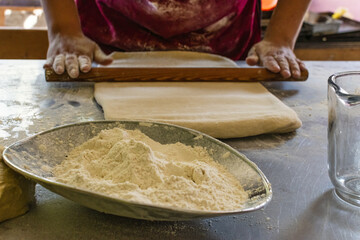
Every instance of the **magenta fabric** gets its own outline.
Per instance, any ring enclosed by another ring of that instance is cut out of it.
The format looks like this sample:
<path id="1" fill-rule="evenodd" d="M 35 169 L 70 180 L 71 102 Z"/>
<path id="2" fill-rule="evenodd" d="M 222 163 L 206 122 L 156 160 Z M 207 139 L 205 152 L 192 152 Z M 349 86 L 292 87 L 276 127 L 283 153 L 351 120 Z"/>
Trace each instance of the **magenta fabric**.
<path id="1" fill-rule="evenodd" d="M 218 54 L 234 59 L 244 59 L 250 47 L 260 40 L 260 14 L 257 0 L 150 0 L 76 0 L 82 27 L 84 34 L 98 43 L 107 52 L 116 51 L 182 50 L 206 52 Z"/>

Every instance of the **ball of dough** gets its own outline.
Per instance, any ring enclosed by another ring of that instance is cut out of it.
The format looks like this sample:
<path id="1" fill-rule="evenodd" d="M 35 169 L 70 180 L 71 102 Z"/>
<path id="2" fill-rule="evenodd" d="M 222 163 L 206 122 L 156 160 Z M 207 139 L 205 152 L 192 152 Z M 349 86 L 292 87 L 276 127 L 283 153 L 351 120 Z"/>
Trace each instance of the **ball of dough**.
<path id="1" fill-rule="evenodd" d="M 34 197 L 35 185 L 32 181 L 27 180 L 26 178 L 10 169 L 3 161 L 2 157 L 2 153 L 4 149 L 1 145 L 0 148 L 0 222 L 12 218 L 16 217 L 25 213 L 29 210 L 29 204 L 33 201 Z"/>

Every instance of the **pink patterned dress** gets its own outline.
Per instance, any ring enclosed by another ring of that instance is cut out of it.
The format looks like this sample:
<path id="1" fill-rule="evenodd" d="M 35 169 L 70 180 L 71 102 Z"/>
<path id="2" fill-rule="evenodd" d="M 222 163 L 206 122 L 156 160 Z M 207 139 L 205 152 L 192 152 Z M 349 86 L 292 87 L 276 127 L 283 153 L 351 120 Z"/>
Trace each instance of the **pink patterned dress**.
<path id="1" fill-rule="evenodd" d="M 260 8 L 258 0 L 76 0 L 82 27 L 84 34 L 98 43 L 106 52 L 117 51 L 140 51 L 163 50 L 181 50 L 207 52 L 222 55 L 234 59 L 244 59 L 250 47 L 260 40 Z"/>

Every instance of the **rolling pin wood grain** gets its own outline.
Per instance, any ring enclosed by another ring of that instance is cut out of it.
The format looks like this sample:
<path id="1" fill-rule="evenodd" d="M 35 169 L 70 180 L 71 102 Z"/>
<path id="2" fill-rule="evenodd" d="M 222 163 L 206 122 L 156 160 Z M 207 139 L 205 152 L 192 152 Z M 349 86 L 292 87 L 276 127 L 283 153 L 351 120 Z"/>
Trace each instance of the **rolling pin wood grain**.
<path id="1" fill-rule="evenodd" d="M 157 81 L 206 81 L 210 82 L 215 81 L 219 82 L 223 81 L 242 82 L 276 81 L 305 81 L 308 77 L 308 71 L 303 71 L 300 79 L 290 78 L 285 79 L 278 73 L 273 73 L 263 68 L 119 68 L 97 67 L 86 73 L 82 73 L 76 78 L 71 78 L 66 72 L 60 75 L 56 74 L 52 68 L 45 68 L 45 79 L 49 82 L 134 82 Z"/>

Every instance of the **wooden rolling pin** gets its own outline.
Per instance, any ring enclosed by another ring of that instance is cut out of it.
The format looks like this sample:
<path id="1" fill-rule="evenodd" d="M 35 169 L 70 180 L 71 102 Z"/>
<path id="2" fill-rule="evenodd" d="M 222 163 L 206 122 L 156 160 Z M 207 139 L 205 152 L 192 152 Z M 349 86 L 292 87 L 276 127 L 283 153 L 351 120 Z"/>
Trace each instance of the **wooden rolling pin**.
<path id="1" fill-rule="evenodd" d="M 72 79 L 66 72 L 60 75 L 55 73 L 52 68 L 45 69 L 45 77 L 47 82 L 134 82 L 157 81 L 220 81 L 247 82 L 272 81 L 305 81 L 308 77 L 308 71 L 303 71 L 300 79 L 291 78 L 285 79 L 278 73 L 273 73 L 263 68 L 183 68 L 124 68 L 94 67 L 88 74 L 80 73 L 79 77 Z"/>

